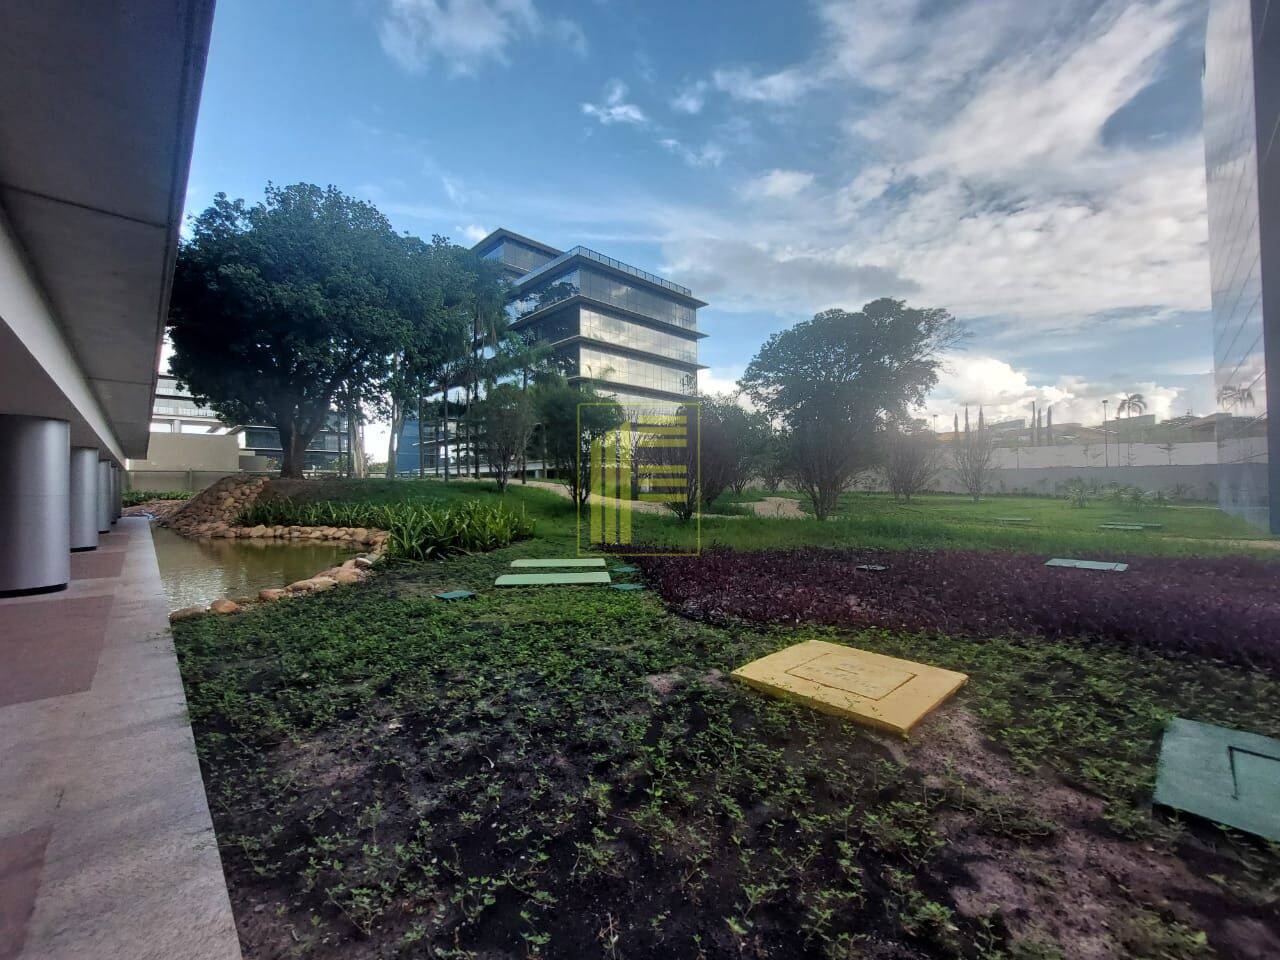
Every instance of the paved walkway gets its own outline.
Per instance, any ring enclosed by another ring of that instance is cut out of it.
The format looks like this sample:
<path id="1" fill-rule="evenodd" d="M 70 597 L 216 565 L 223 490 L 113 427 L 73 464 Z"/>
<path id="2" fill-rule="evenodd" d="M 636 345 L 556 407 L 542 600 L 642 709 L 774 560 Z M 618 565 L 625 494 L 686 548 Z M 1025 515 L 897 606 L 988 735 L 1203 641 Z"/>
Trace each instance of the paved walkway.
<path id="1" fill-rule="evenodd" d="M 0 599 L 0 960 L 240 960 L 239 945 L 193 743 L 148 521 L 124 517 L 94 552 L 72 554 L 72 581 L 66 591 L 34 597 Z"/>

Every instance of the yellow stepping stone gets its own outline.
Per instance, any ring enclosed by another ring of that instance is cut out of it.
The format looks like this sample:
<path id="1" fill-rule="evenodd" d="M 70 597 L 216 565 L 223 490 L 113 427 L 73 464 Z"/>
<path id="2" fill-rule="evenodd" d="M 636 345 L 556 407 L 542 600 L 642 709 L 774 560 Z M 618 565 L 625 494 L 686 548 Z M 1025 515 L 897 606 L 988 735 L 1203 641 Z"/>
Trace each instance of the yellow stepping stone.
<path id="1" fill-rule="evenodd" d="M 925 716 L 953 694 L 968 678 L 964 674 L 823 641 L 808 641 L 754 661 L 734 671 L 732 677 L 774 696 L 796 700 L 820 711 L 852 719 L 868 725 L 906 735 Z"/>

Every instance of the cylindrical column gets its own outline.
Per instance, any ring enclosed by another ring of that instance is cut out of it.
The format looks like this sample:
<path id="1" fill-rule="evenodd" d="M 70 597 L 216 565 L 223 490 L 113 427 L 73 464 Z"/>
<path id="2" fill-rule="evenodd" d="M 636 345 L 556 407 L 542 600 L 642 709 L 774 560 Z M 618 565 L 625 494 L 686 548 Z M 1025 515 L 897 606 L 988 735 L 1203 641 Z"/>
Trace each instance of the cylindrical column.
<path id="1" fill-rule="evenodd" d="M 120 479 L 118 467 L 112 462 L 111 467 L 110 508 L 110 520 L 112 524 L 116 523 L 120 515 L 119 504 Z"/>
<path id="2" fill-rule="evenodd" d="M 98 478 L 97 519 L 98 531 L 101 535 L 110 532 L 111 516 L 111 462 L 103 460 L 98 462 Z"/>
<path id="3" fill-rule="evenodd" d="M 70 456 L 70 548 L 73 552 L 93 550 L 98 547 L 98 452 L 97 448 L 72 447 Z"/>
<path id="4" fill-rule="evenodd" d="M 118 520 L 123 514 L 123 494 L 125 490 L 127 477 L 123 467 L 118 467 L 115 502 L 115 514 Z"/>
<path id="5" fill-rule="evenodd" d="M 0 596 L 50 591 L 65 588 L 70 576 L 70 436 L 68 422 L 31 416 L 0 415 L 0 546 Z"/>

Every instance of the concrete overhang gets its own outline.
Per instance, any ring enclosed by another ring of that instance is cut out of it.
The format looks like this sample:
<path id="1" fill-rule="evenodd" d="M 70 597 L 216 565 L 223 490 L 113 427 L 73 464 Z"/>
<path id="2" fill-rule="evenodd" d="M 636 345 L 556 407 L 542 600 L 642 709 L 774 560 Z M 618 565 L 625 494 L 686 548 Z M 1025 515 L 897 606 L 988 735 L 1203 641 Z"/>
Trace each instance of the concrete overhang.
<path id="1" fill-rule="evenodd" d="M 136 0 L 87 4 L 80 0 L 8 0 L 0 6 L 0 412 L 63 418 L 72 423 L 72 444 L 98 447 L 115 460 L 146 457 L 151 411 L 214 7 L 214 0 Z"/>

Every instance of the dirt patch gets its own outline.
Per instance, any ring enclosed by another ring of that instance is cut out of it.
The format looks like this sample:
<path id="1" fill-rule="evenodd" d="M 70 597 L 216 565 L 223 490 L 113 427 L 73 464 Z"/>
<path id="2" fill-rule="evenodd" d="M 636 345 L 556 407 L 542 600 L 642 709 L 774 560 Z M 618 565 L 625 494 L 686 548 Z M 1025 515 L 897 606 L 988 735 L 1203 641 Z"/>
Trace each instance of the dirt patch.
<path id="1" fill-rule="evenodd" d="M 752 502 L 748 504 L 757 516 L 772 518 L 797 519 L 805 519 L 809 516 L 801 508 L 799 501 L 790 498 L 780 497 L 767 497 L 762 500 Z"/>
<path id="2" fill-rule="evenodd" d="M 1071 960 L 1105 960 L 1130 954 L 1143 931 L 1135 928 L 1134 911 L 1196 931 L 1205 931 L 1223 956 L 1258 958 L 1280 956 L 1280 938 L 1258 918 L 1233 916 L 1218 886 L 1196 871 L 1171 848 L 1117 838 L 1103 819 L 1104 804 L 1098 798 L 1049 778 L 1021 776 L 983 734 L 977 719 L 956 704 L 937 712 L 919 731 L 920 744 L 903 750 L 905 760 L 924 774 L 926 785 L 951 793 L 957 791 L 962 806 L 969 791 L 999 799 L 997 807 L 974 810 L 980 820 L 995 819 L 986 829 L 974 830 L 974 815 L 940 821 L 950 854 L 960 860 L 969 879 L 952 888 L 958 912 L 973 919 L 998 915 L 1015 941 L 1057 944 Z M 998 833 L 1007 815 L 1010 837 L 991 836 L 990 825 Z"/>

